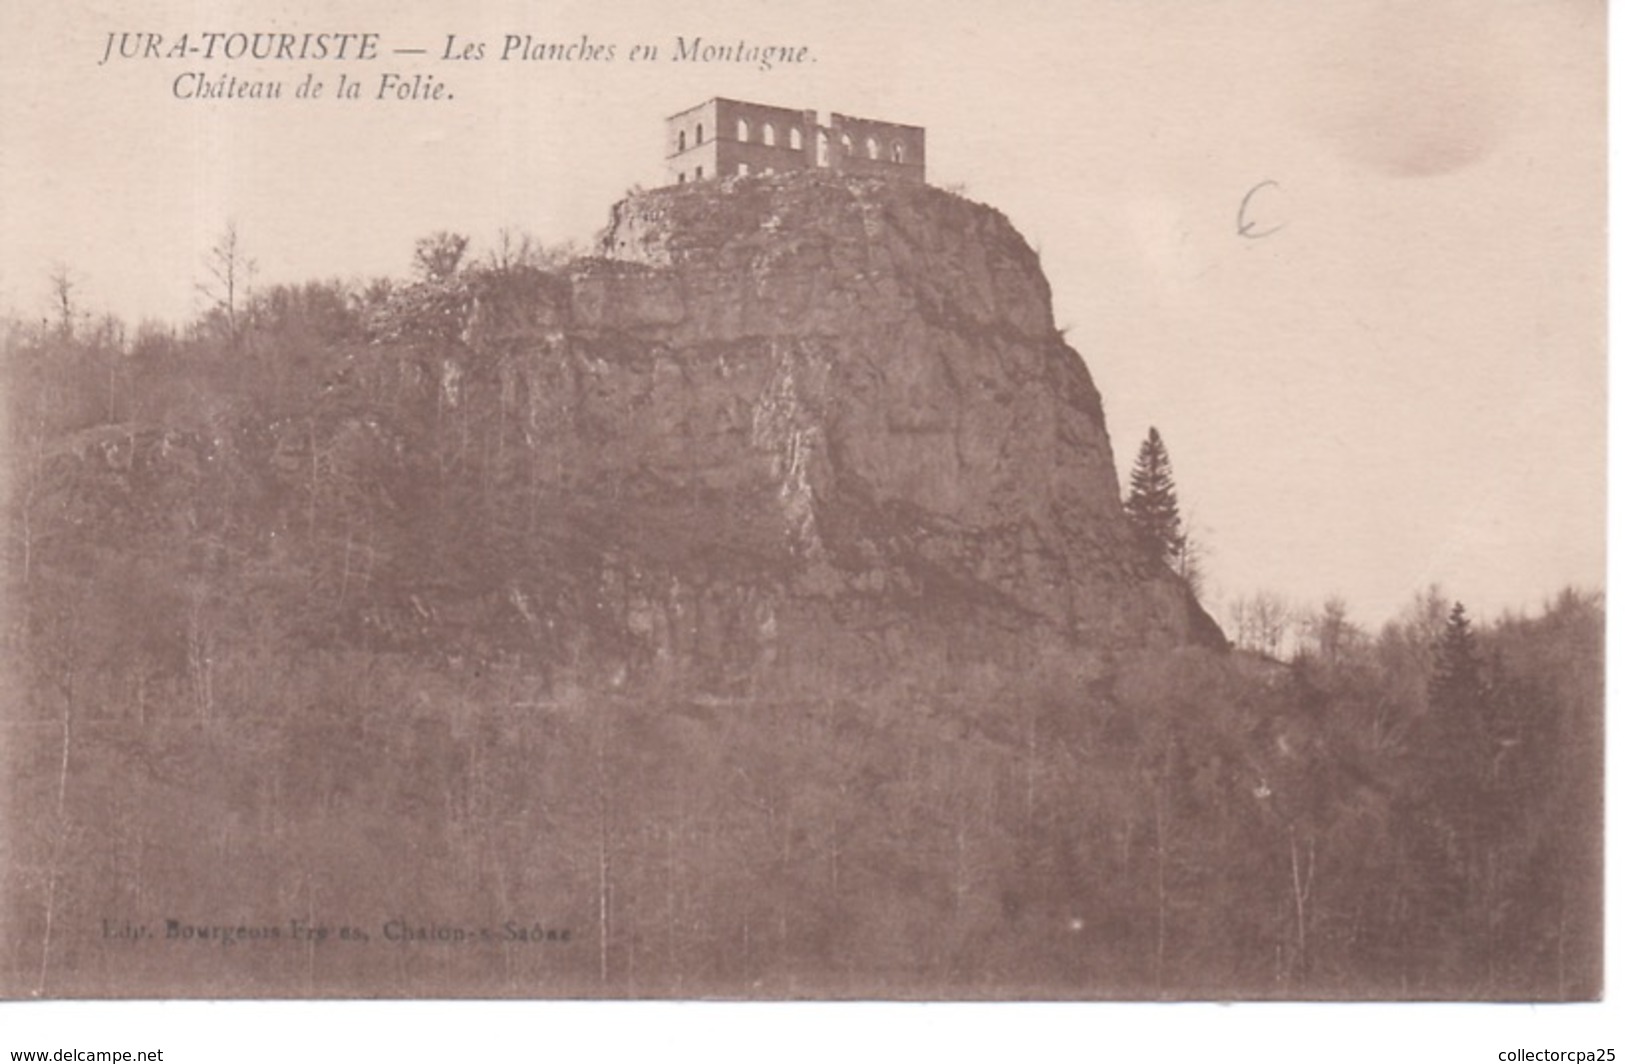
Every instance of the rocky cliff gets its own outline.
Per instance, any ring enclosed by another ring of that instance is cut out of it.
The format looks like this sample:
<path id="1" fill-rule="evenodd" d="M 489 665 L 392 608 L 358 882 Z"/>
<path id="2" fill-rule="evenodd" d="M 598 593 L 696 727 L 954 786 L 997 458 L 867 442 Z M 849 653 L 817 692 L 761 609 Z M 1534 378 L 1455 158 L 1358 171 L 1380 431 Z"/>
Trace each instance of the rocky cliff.
<path id="1" fill-rule="evenodd" d="M 470 301 L 459 344 L 494 379 L 495 415 L 517 421 L 555 508 L 602 515 L 595 630 L 613 637 L 637 664 L 680 669 L 708 642 L 737 676 L 813 663 L 863 672 L 978 658 L 1014 664 L 1037 645 L 1068 646 L 1084 653 L 1217 640 L 1217 632 L 1178 580 L 1135 548 L 1124 518 L 1099 396 L 1082 361 L 1057 332 L 1039 259 L 1000 213 L 933 188 L 804 173 L 670 188 L 636 195 L 616 206 L 596 257 L 559 276 L 488 288 Z M 568 604 L 549 601 L 555 627 L 567 623 Z"/>
<path id="2" fill-rule="evenodd" d="M 99 530 L 123 546 L 145 533 L 189 575 L 156 577 L 220 604 L 217 631 L 257 640 L 231 601 L 261 600 L 281 639 L 508 665 L 591 689 L 645 681 L 661 689 L 736 694 L 859 688 L 900 678 L 951 685 L 960 667 L 1025 668 L 1037 656 L 1062 654 L 1093 676 L 1114 650 L 1223 641 L 1179 580 L 1136 548 L 1125 522 L 1099 396 L 1082 361 L 1056 331 L 1038 257 L 998 212 L 930 187 L 804 173 L 673 187 L 636 195 L 616 206 L 596 254 L 558 270 L 480 270 L 396 291 L 363 347 L 266 329 L 244 341 L 240 363 L 267 367 L 246 401 L 87 430 L 59 448 L 41 485 L 68 528 Z M 291 401 L 258 401 L 292 380 Z M 184 525 L 190 542 L 162 537 Z"/>

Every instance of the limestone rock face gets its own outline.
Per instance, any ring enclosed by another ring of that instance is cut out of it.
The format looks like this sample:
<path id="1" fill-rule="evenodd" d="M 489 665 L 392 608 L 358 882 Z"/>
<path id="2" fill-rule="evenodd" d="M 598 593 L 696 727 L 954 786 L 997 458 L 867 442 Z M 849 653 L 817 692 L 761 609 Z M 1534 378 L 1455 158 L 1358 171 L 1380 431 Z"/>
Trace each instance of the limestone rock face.
<path id="1" fill-rule="evenodd" d="M 598 497 L 614 515 L 611 622 L 648 661 L 677 667 L 699 650 L 731 658 L 740 674 L 811 667 L 823 678 L 987 659 L 1013 664 L 1040 648 L 1072 648 L 1084 658 L 1116 649 L 1222 640 L 1180 581 L 1136 549 L 1125 521 L 1099 396 L 1082 361 L 1053 327 L 1049 288 L 1034 252 L 998 212 L 930 187 L 806 173 L 679 186 L 636 195 L 616 206 L 595 258 L 532 291 L 487 294 L 471 311 L 463 339 L 473 352 L 500 352 L 523 384 L 532 441 L 573 506 Z"/>
<path id="2" fill-rule="evenodd" d="M 194 588 L 230 638 L 425 656 L 478 674 L 524 677 L 540 689 L 631 690 L 774 698 L 878 689 L 962 690 L 969 676 L 996 686 L 1042 662 L 1085 681 L 1103 673 L 1118 650 L 1224 643 L 1180 581 L 1136 547 L 1124 518 L 1099 396 L 1082 361 L 1053 328 L 1048 287 L 1035 254 L 998 212 L 926 186 L 809 172 L 675 187 L 637 195 L 616 206 L 597 253 L 559 270 L 485 270 L 399 290 L 366 345 L 330 348 L 308 399 L 277 412 L 222 405 L 185 432 L 130 425 L 90 429 L 56 455 L 49 506 L 63 527 L 39 541 L 66 545 L 85 530 L 161 559 L 151 580 Z M 181 632 L 200 611 L 180 603 L 169 627 Z"/>

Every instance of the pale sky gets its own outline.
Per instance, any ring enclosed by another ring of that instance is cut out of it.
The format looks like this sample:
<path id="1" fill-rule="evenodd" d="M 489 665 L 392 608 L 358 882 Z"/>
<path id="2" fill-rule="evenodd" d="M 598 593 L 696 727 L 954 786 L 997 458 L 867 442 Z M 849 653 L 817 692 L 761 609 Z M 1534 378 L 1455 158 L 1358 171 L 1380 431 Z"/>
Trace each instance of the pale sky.
<path id="1" fill-rule="evenodd" d="M 0 309 L 42 316 L 51 264 L 69 264 L 89 305 L 132 319 L 190 315 L 204 251 L 230 218 L 268 281 L 406 273 L 413 240 L 439 228 L 468 232 L 483 246 L 507 223 L 550 240 L 589 238 L 627 187 L 662 183 L 662 117 L 715 95 L 926 125 L 929 179 L 1004 211 L 1040 253 L 1054 292 L 1056 317 L 1101 387 L 1121 474 L 1150 424 L 1166 437 L 1184 505 L 1208 551 L 1215 614 L 1225 622 L 1223 597 L 1267 589 L 1310 603 L 1338 593 L 1368 625 L 1391 615 L 1433 581 L 1481 617 L 1538 605 L 1564 585 L 1602 586 L 1605 542 L 1604 4 L 1574 0 L 1292 3 L 1285 0 L 1121 0 L 1034 2 L 611 3 L 138 0 L 28 4 L 4 0 L 0 19 Z M 383 58 L 370 62 L 101 60 L 111 31 L 201 35 L 210 32 L 378 32 Z M 176 100 L 172 81 L 189 72 L 286 81 L 360 79 L 366 99 L 267 102 Z M 816 62 L 766 71 L 747 64 L 673 62 L 675 37 L 808 46 Z M 615 62 L 565 64 L 496 60 L 505 35 L 617 45 Z M 373 101 L 383 72 L 432 75 L 453 93 L 449 102 Z M 489 47 L 484 62 L 440 61 L 447 34 Z M 1255 240 L 1237 233 L 1241 200 L 1262 183 L 1250 204 Z M 660 46 L 658 62 L 627 61 L 638 42 Z"/>

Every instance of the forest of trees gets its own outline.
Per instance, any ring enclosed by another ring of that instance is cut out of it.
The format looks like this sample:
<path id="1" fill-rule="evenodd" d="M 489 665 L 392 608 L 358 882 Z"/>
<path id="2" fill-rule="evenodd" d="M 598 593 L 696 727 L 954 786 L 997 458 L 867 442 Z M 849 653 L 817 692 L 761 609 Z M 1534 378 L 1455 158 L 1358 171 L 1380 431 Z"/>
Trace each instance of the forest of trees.
<path id="1" fill-rule="evenodd" d="M 492 558 L 554 566 L 546 506 L 533 500 L 514 427 L 478 402 L 507 386 L 499 376 L 455 378 L 466 400 L 447 405 L 447 360 L 472 301 L 502 285 L 540 285 L 559 258 L 519 239 L 470 264 L 463 238 L 441 233 L 420 243 L 414 280 L 253 286 L 252 261 L 234 231 L 208 255 L 207 309 L 186 328 L 85 315 L 72 273 L 54 275 L 51 315 L 7 324 L 0 359 L 11 467 L 4 513 L 5 802 L 12 831 L 1 878 L 7 987 L 73 994 L 136 984 L 151 992 L 253 975 L 257 989 L 413 994 L 454 981 L 470 993 L 619 995 L 790 994 L 977 996 L 1574 999 L 1601 993 L 1603 599 L 1585 589 L 1559 592 L 1538 614 L 1484 618 L 1432 588 L 1376 632 L 1361 629 L 1336 599 L 1309 615 L 1262 595 L 1232 616 L 1236 650 L 1126 653 L 1083 682 L 1073 662 L 1046 659 L 1020 674 L 965 670 L 932 689 L 885 687 L 826 698 L 769 688 L 746 713 L 630 676 L 613 689 L 560 680 L 575 648 L 491 630 L 431 600 L 435 586 L 495 597 L 477 582 Z M 91 929 L 117 914 L 275 922 L 302 915 L 546 921 L 573 929 L 570 947 L 445 953 L 273 951 L 107 951 Z M 1177 568 L 1184 543 L 1166 450 L 1153 429 L 1130 487 L 1152 549 Z"/>
<path id="2" fill-rule="evenodd" d="M 1306 737 L 1338 762 L 1314 802 L 1324 811 L 1372 794 L 1384 798 L 1386 835 L 1366 844 L 1391 865 L 1386 914 L 1364 913 L 1348 940 L 1393 934 L 1406 955 L 1400 967 L 1454 984 L 1477 977 L 1491 985 L 1537 955 L 1556 966 L 1558 983 L 1569 987 L 1575 908 L 1596 912 L 1601 848 L 1602 597 L 1565 589 L 1536 620 L 1507 615 L 1480 637 L 1463 602 L 1450 603 L 1436 585 L 1417 595 L 1405 613 L 1372 635 L 1350 621 L 1346 604 L 1334 595 L 1319 608 L 1294 607 L 1280 594 L 1261 591 L 1230 601 L 1231 644 L 1267 689 L 1285 685 L 1295 714 L 1310 710 L 1319 723 Z M 1154 426 L 1140 447 L 1123 507 L 1147 551 L 1200 589 L 1166 445 Z M 1317 835 L 1325 858 L 1328 827 L 1299 834 L 1295 823 L 1289 828 L 1293 909 L 1298 933 L 1293 964 L 1308 967 Z M 1587 959 L 1580 981 L 1595 991 L 1595 941 L 1579 946 Z M 1261 771 L 1256 795 L 1276 800 L 1279 790 Z M 1549 870 L 1566 864 L 1589 871 L 1579 882 Z M 1321 878 L 1320 895 L 1338 892 L 1347 883 L 1328 884 Z M 1294 739 L 1278 734 L 1278 749 L 1289 751 Z"/>

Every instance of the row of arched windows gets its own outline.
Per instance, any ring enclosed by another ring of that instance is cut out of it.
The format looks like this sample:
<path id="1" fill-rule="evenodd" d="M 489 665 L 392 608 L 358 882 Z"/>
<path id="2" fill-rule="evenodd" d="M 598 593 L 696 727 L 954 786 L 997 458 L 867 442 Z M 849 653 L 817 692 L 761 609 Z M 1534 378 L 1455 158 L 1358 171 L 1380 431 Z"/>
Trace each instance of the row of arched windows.
<path id="1" fill-rule="evenodd" d="M 777 146 L 777 130 L 771 122 L 763 122 L 761 126 L 761 143 L 770 147 Z M 877 161 L 882 158 L 880 142 L 872 135 L 865 138 L 864 149 L 868 159 Z M 902 142 L 894 140 L 889 147 L 889 162 L 900 164 L 906 162 L 906 152 Z M 800 127 L 791 126 L 788 134 L 789 148 L 795 152 L 803 149 L 803 136 Z M 751 129 L 748 120 L 741 118 L 737 120 L 736 139 L 744 144 L 750 142 Z M 841 139 L 844 154 L 851 155 L 856 151 L 851 134 L 843 133 Z M 704 124 L 695 124 L 693 144 L 697 147 L 704 142 Z M 824 134 L 820 129 L 819 165 L 827 165 L 827 149 L 824 143 Z M 677 150 L 680 154 L 688 149 L 686 129 L 678 132 Z"/>
<path id="2" fill-rule="evenodd" d="M 703 123 L 697 123 L 694 129 L 694 145 L 697 147 L 704 142 L 704 128 Z M 680 130 L 678 134 L 678 140 L 677 149 L 679 153 L 687 150 L 687 140 L 686 131 Z"/>
<path id="3" fill-rule="evenodd" d="M 872 135 L 865 138 L 864 150 L 868 160 L 881 160 L 881 146 L 877 138 Z M 889 150 L 889 161 L 896 163 L 902 163 L 906 161 L 906 153 L 902 142 L 894 140 L 891 144 Z M 850 134 L 843 133 L 841 138 L 843 151 L 848 155 L 854 154 L 855 149 L 854 143 Z"/>
<path id="4" fill-rule="evenodd" d="M 777 145 L 777 130 L 771 122 L 762 122 L 761 127 L 761 143 L 770 147 Z M 872 135 L 865 139 L 865 153 L 870 160 L 880 160 L 882 156 L 880 142 Z M 747 144 L 751 139 L 751 125 L 745 118 L 739 118 L 736 127 L 736 140 Z M 891 162 L 900 163 L 906 161 L 906 152 L 901 141 L 892 141 L 888 154 Z M 803 147 L 801 128 L 792 126 L 789 131 L 789 148 L 798 151 Z M 856 150 L 851 135 L 842 133 L 842 145 L 848 156 Z"/>
<path id="5" fill-rule="evenodd" d="M 761 124 L 761 143 L 770 147 L 777 146 L 778 136 L 776 127 L 769 121 Z M 803 134 L 799 127 L 791 126 L 788 133 L 788 146 L 791 150 L 800 151 L 803 146 Z M 736 141 L 748 143 L 751 137 L 750 123 L 742 118 L 737 121 L 736 132 Z"/>

